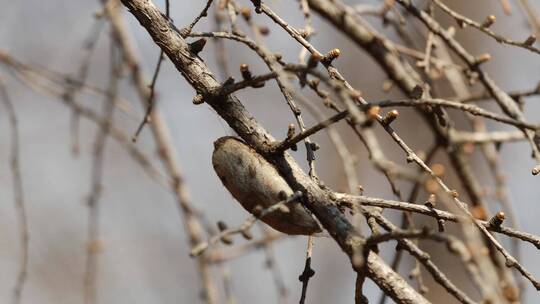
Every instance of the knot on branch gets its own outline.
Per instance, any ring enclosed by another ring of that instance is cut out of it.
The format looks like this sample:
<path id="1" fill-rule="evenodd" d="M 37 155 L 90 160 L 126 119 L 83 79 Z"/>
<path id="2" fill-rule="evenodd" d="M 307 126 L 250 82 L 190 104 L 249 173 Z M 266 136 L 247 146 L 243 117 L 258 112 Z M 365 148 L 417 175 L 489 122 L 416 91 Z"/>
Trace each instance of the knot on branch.
<path id="1" fill-rule="evenodd" d="M 306 260 L 305 266 L 303 271 L 297 279 L 303 283 L 305 283 L 310 280 L 309 279 L 315 275 L 315 271 L 310 267 L 311 263 L 311 257 L 308 257 Z"/>
<path id="2" fill-rule="evenodd" d="M 258 14 L 261 14 L 262 13 L 261 4 L 262 6 L 262 1 L 260 0 L 251 0 L 255 8 L 255 12 Z"/>

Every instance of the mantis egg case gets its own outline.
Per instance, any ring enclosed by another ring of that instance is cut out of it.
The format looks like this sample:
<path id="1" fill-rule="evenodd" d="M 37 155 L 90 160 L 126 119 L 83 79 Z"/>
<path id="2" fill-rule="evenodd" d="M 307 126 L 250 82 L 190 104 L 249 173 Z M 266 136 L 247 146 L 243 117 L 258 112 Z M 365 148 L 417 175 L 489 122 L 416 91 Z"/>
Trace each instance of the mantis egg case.
<path id="1" fill-rule="evenodd" d="M 254 150 L 240 140 L 234 137 L 222 137 L 214 142 L 214 150 L 212 158 L 213 167 L 223 184 L 237 201 L 249 212 L 253 214 L 253 209 L 259 205 L 264 209 L 292 195 L 293 191 L 274 167 Z M 273 228 L 281 232 L 292 235 L 310 235 L 322 231 L 319 225 L 307 210 L 298 202 L 287 203 L 288 211 L 280 209 L 264 216 L 261 220 Z"/>

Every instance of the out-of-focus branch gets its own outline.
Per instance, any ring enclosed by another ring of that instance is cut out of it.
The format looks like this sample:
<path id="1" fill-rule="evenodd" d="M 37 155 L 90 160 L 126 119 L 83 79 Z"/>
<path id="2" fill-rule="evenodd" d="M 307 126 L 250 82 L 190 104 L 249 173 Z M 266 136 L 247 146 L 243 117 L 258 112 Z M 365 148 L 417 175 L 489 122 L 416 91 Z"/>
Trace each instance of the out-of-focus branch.
<path id="1" fill-rule="evenodd" d="M 20 252 L 21 258 L 13 292 L 12 304 L 16 304 L 20 303 L 27 276 L 29 256 L 29 240 L 28 221 L 25 202 L 22 177 L 20 163 L 20 146 L 18 121 L 14 106 L 8 93 L 2 78 L 0 78 L 0 100 L 4 105 L 10 125 L 11 131 L 11 140 L 10 163 L 12 177 L 14 204 L 17 215 L 17 223 L 19 232 Z"/>
<path id="2" fill-rule="evenodd" d="M 418 213 L 447 221 L 458 222 L 467 220 L 467 217 L 462 215 L 458 215 L 437 209 L 412 203 L 381 199 L 363 196 L 353 196 L 346 194 L 336 194 L 338 203 L 347 206 L 353 206 L 357 204 L 368 206 L 393 209 Z M 540 237 L 532 234 L 515 230 L 515 229 L 503 226 L 493 226 L 487 221 L 477 221 L 487 229 L 491 231 L 501 233 L 513 238 L 517 238 L 524 241 L 532 244 L 540 250 Z"/>
<path id="3" fill-rule="evenodd" d="M 121 75 L 121 64 L 116 47 L 111 41 L 110 64 L 110 72 L 109 85 L 103 107 L 103 115 L 105 123 L 100 125 L 96 137 L 93 149 L 93 157 L 91 173 L 91 188 L 87 199 L 88 213 L 87 231 L 86 256 L 84 279 L 84 304 L 91 304 L 96 303 L 97 291 L 98 255 L 100 248 L 99 232 L 100 199 L 102 195 L 103 184 L 102 183 L 104 167 L 105 146 L 109 131 L 110 126 L 113 125 L 114 111 L 115 107 L 114 102 L 118 93 L 118 87 Z"/>
<path id="4" fill-rule="evenodd" d="M 193 246 L 203 241 L 203 235 L 202 226 L 197 217 L 189 194 L 183 178 L 181 169 L 176 158 L 176 153 L 170 137 L 169 131 L 162 116 L 158 110 L 154 108 L 149 117 L 152 122 L 150 125 L 154 140 L 158 150 L 160 158 L 168 174 L 172 181 L 171 187 L 175 196 L 189 239 L 190 245 Z M 123 55 L 129 67 L 131 78 L 144 108 L 148 106 L 146 103 L 149 99 L 151 93 L 147 85 L 148 83 L 143 74 L 137 57 L 133 48 L 122 18 L 119 4 L 117 0 L 110 0 L 105 5 L 105 9 L 106 15 L 110 22 L 112 27 L 113 33 L 122 49 Z M 204 301 L 209 304 L 218 303 L 218 294 L 212 277 L 210 268 L 204 256 L 197 258 L 197 263 L 203 287 Z"/>
<path id="5" fill-rule="evenodd" d="M 531 36 L 530 40 L 526 40 L 521 42 L 512 40 L 502 36 L 502 35 L 496 33 L 489 28 L 496 20 L 493 15 L 487 16 L 485 21 L 481 24 L 456 12 L 439 0 L 431 0 L 435 3 L 446 13 L 452 17 L 462 24 L 471 26 L 481 31 L 494 39 L 498 42 L 504 44 L 515 46 L 526 49 L 537 54 L 540 54 L 540 50 L 532 45 L 536 40 L 536 36 Z"/>

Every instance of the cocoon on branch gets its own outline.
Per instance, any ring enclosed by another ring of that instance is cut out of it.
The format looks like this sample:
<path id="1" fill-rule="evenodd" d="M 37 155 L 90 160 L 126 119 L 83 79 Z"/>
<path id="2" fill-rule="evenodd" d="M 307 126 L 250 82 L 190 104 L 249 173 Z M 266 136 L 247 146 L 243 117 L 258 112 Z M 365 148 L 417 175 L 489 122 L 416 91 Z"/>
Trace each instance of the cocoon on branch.
<path id="1" fill-rule="evenodd" d="M 237 201 L 250 213 L 256 213 L 256 207 L 265 209 L 293 195 L 293 191 L 283 178 L 273 166 L 254 150 L 240 140 L 234 137 L 222 137 L 214 142 L 214 150 L 212 158 L 213 167 L 223 184 Z M 323 231 L 317 222 L 300 202 L 292 202 L 285 205 L 289 208 L 280 208 L 264 216 L 260 219 L 273 228 L 286 234 L 295 235 L 310 235 Z"/>

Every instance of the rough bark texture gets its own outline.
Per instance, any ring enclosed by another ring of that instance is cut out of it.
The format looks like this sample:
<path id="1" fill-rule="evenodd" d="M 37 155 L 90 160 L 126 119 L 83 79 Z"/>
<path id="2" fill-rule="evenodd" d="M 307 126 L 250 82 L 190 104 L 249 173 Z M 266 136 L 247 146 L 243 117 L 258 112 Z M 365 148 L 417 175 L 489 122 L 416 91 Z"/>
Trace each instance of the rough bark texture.
<path id="1" fill-rule="evenodd" d="M 361 255 L 364 239 L 340 211 L 333 200 L 329 190 L 319 185 L 306 175 L 292 158 L 288 154 L 280 155 L 268 155 L 274 139 L 247 111 L 234 95 L 218 96 L 213 95 L 221 86 L 203 61 L 190 51 L 188 44 L 154 5 L 151 1 L 139 0 L 122 0 L 122 2 L 131 12 L 148 32 L 156 44 L 161 48 L 198 94 L 205 96 L 205 100 L 249 145 L 270 162 L 273 163 L 292 189 L 304 193 L 303 202 L 307 208 L 311 210 L 324 227 L 336 241 L 345 253 L 352 259 Z M 426 303 L 427 301 L 409 285 L 396 273 L 392 271 L 379 258 L 373 258 L 372 262 L 367 263 L 370 270 L 367 275 L 372 279 L 389 295 L 399 303 Z M 366 263 L 357 260 L 352 264 L 357 269 Z M 383 273 L 382 269 L 388 269 Z"/>
<path id="2" fill-rule="evenodd" d="M 420 304 L 431 303 L 422 297 L 418 297 L 416 291 L 410 289 L 407 282 L 381 259 L 379 256 L 372 252 L 368 256 L 367 262 L 368 267 L 367 268 L 368 275 L 386 294 L 394 299 L 398 298 L 400 304 Z"/>

